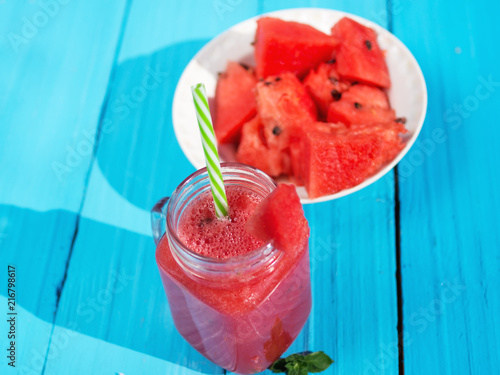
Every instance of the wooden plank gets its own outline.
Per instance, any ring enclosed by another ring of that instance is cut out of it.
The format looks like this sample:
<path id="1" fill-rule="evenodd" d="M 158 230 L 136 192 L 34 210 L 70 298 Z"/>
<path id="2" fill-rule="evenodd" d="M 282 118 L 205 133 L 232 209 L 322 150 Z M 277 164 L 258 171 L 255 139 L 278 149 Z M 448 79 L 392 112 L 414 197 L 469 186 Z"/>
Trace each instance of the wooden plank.
<path id="1" fill-rule="evenodd" d="M 26 2 L 9 2 L 1 3 L 0 28 L 2 57 L 0 63 L 0 160 L 2 179 L 0 186 L 0 267 L 6 270 L 9 263 L 15 265 L 18 272 L 17 289 L 18 317 L 17 370 L 7 367 L 5 355 L 0 357 L 0 367 L 8 373 L 41 374 L 47 352 L 54 316 L 73 238 L 92 152 L 92 143 L 114 58 L 124 7 L 123 1 L 107 5 L 97 1 L 80 3 L 64 1 Z"/>
<path id="2" fill-rule="evenodd" d="M 500 151 L 494 143 L 500 135 L 500 130 L 496 123 L 497 112 L 500 105 L 498 62 L 500 55 L 496 45 L 500 26 L 493 15 L 500 11 L 500 3 L 420 1 L 400 4 L 400 11 L 394 16 L 394 33 L 405 42 L 420 63 L 427 82 L 429 97 L 428 115 L 418 142 L 400 165 L 401 241 L 403 291 L 404 300 L 405 366 L 407 374 L 437 373 L 442 374 L 481 374 L 498 373 L 500 366 L 500 297 L 500 239 L 499 235 L 500 203 L 497 192 L 500 181 Z"/>
<path id="3" fill-rule="evenodd" d="M 172 363 L 153 356 L 149 356 L 140 351 L 136 351 L 120 346 L 86 335 L 62 327 L 56 326 L 53 335 L 54 338 L 58 338 L 60 343 L 55 353 L 60 354 L 63 358 L 66 368 L 59 367 L 56 369 L 51 368 L 45 372 L 46 374 L 63 375 L 68 374 L 68 369 L 78 374 L 111 374 L 115 375 L 123 374 L 127 375 L 132 374 L 165 374 L 180 373 L 188 375 L 195 375 L 200 374 L 200 371 L 193 370 L 186 367 L 181 364 Z M 68 350 L 71 344 L 72 350 Z M 183 353 L 179 353 L 180 358 Z M 178 362 L 182 363 L 182 359 Z"/>
<path id="4" fill-rule="evenodd" d="M 93 140 L 115 53 L 124 5 L 121 1 L 112 7 L 97 2 L 88 4 L 69 3 L 59 5 L 59 9 L 52 17 L 36 3 L 17 4 L 13 1 L 2 4 L 1 21 L 2 41 L 5 53 L 0 62 L 2 81 L 0 88 L 0 130 L 2 134 L 0 152 L 2 164 L 2 177 L 10 183 L 0 185 L 0 203 L 43 211 L 61 208 L 73 212 L 78 212 L 92 152 Z M 27 26 L 45 14 L 48 21 L 31 37 L 19 45 L 10 43 L 8 39 L 28 35 Z M 96 18 L 93 26 L 84 20 Z"/>
<path id="5" fill-rule="evenodd" d="M 5 334 L 4 342 L 5 352 L 9 349 L 9 354 L 5 354 L 0 360 L 0 364 L 3 374 L 29 375 L 41 374 L 44 366 L 45 358 L 48 352 L 49 341 L 53 328 L 53 323 L 42 319 L 28 310 L 18 303 L 16 303 L 15 316 L 15 329 L 14 336 L 11 340 L 7 338 L 7 332 L 10 332 L 10 322 L 7 321 L 7 314 L 0 323 L 0 327 Z M 20 287 L 26 282 L 22 282 L 22 278 L 26 276 L 22 272 L 22 268 L 16 266 L 16 279 L 18 286 L 16 292 L 16 301 L 22 300 L 22 289 L 29 289 Z M 10 353 L 10 341 L 14 341 L 15 357 L 15 361 L 7 357 Z M 6 296 L 0 295 L 0 303 L 4 308 L 4 314 L 8 305 Z M 8 363 L 12 363 L 15 367 L 11 367 Z M 7 271 L 7 267 L 1 267 Z M 6 276 L 8 272 L 4 271 Z"/>
<path id="6" fill-rule="evenodd" d="M 205 3 L 193 5 L 185 2 L 156 2 L 146 5 L 134 2 L 119 57 L 119 62 L 145 55 L 150 55 L 168 46 L 189 41 L 199 41 L 206 42 L 235 24 L 258 14 L 258 1 L 216 0 Z M 184 65 L 176 64 L 182 69 Z"/>
<path id="7" fill-rule="evenodd" d="M 313 351 L 322 350 L 330 354 L 336 362 L 332 373 L 391 374 L 398 374 L 397 335 L 397 305 L 395 276 L 394 211 L 393 191 L 383 180 L 351 196 L 332 202 L 306 206 L 306 215 L 312 229 L 311 242 L 311 259 L 313 290 L 313 310 L 310 318 L 308 348 Z M 386 351 L 395 352 L 395 356 L 386 359 Z"/>
<path id="8" fill-rule="evenodd" d="M 305 206 L 305 212 L 311 228 L 311 264 L 313 291 L 313 306 L 304 341 L 289 350 L 287 354 L 300 350 L 323 350 L 336 361 L 327 373 L 342 374 L 398 374 L 397 302 L 395 273 L 396 267 L 395 248 L 394 188 L 393 171 L 379 182 L 351 196 L 330 202 Z M 262 2 L 260 11 L 265 12 L 292 7 L 310 6 L 333 9 L 349 12 L 382 24 L 386 21 L 386 1 L 345 2 L 313 1 L 304 3 L 298 1 Z M 388 358 L 387 352 L 396 354 Z"/>

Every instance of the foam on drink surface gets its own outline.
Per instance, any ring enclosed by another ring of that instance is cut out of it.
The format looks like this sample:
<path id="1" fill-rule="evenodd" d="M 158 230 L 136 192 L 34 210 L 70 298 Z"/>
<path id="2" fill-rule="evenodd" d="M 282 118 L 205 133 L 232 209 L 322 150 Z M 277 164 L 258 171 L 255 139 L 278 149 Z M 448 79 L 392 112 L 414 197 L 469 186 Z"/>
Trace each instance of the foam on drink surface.
<path id="1" fill-rule="evenodd" d="M 244 254 L 264 245 L 264 242 L 256 238 L 245 230 L 245 225 L 249 218 L 263 198 L 245 188 L 228 185 L 226 191 L 229 208 L 229 219 L 218 219 L 215 212 L 214 202 L 210 191 L 206 191 L 188 205 L 181 217 L 178 228 L 178 235 L 181 241 L 191 250 L 201 255 L 214 258 L 225 259 Z"/>

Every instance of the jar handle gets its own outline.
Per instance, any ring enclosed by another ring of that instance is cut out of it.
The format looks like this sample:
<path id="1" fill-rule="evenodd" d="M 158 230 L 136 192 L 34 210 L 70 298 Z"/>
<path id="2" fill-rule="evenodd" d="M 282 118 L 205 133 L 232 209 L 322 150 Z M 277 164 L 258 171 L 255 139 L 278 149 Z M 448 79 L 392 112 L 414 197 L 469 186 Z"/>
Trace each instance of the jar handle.
<path id="1" fill-rule="evenodd" d="M 170 198 L 166 197 L 159 200 L 155 205 L 151 211 L 151 221 L 153 236 L 156 245 L 157 245 L 166 231 L 166 214 L 167 204 Z"/>

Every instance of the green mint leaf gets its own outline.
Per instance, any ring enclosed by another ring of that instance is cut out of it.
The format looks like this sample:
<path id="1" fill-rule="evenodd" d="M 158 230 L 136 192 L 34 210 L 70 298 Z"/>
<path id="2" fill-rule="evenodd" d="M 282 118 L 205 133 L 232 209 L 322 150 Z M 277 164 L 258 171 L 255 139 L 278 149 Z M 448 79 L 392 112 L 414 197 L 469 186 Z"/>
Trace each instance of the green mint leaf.
<path id="1" fill-rule="evenodd" d="M 286 372 L 286 360 L 283 358 L 279 358 L 269 367 L 269 371 L 270 370 L 274 373 L 281 373 Z"/>
<path id="2" fill-rule="evenodd" d="M 292 354 L 285 358 L 285 361 L 288 363 L 303 363 L 305 358 L 304 355 L 300 354 Z"/>
<path id="3" fill-rule="evenodd" d="M 306 364 L 308 372 L 312 373 L 316 373 L 321 372 L 327 369 L 334 361 L 327 355 L 323 351 L 319 351 L 306 355 L 304 358 L 304 363 Z"/>
<path id="4" fill-rule="evenodd" d="M 317 373 L 326 370 L 334 361 L 322 351 L 316 352 L 307 352 L 292 354 L 285 358 L 279 358 L 268 368 L 274 373 L 286 373 L 286 375 L 306 375 L 309 373 Z"/>
<path id="5" fill-rule="evenodd" d="M 286 365 L 287 370 L 286 374 L 289 375 L 307 375 L 308 373 L 307 369 L 307 365 L 299 363 L 300 362 L 288 362 Z"/>

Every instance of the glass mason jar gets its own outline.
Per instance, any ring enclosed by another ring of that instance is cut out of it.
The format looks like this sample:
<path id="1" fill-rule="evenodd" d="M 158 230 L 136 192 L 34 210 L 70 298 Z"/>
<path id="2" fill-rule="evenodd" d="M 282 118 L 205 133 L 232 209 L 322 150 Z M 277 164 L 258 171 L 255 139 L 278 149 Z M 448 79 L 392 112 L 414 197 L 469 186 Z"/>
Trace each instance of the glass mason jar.
<path id="1" fill-rule="evenodd" d="M 156 204 L 151 213 L 154 239 L 157 246 L 156 259 L 176 327 L 183 337 L 197 350 L 211 361 L 230 371 L 245 374 L 263 371 L 287 349 L 299 333 L 308 318 L 311 306 L 310 274 L 308 244 L 294 253 L 286 253 L 269 243 L 248 253 L 227 259 L 217 259 L 199 255 L 188 248 L 180 241 L 177 235 L 180 219 L 187 206 L 196 203 L 196 198 L 210 189 L 207 169 L 203 168 L 190 176 L 179 185 L 170 198 L 164 198 Z M 251 191 L 264 198 L 273 191 L 276 185 L 272 179 L 257 169 L 237 163 L 222 163 L 222 172 L 225 186 L 234 185 Z"/>

